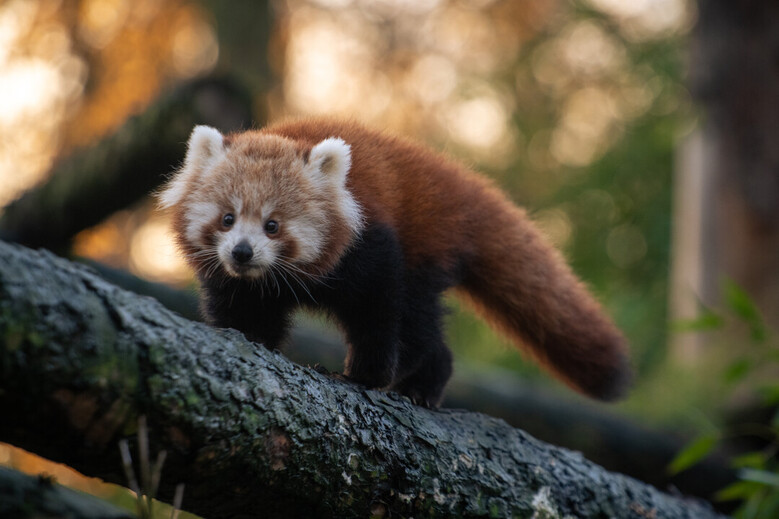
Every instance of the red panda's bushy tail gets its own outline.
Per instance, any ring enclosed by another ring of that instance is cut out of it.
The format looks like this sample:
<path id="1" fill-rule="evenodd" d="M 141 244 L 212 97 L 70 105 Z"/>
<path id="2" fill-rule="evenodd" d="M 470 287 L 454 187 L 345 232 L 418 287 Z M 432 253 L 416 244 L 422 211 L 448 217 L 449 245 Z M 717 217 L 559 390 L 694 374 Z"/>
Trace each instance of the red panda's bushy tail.
<path id="1" fill-rule="evenodd" d="M 505 334 L 566 383 L 589 396 L 603 400 L 614 400 L 625 394 L 631 381 L 632 373 L 624 338 L 580 281 L 576 277 L 560 255 L 538 231 L 523 210 L 514 206 L 499 193 L 488 188 L 479 230 L 473 233 L 475 256 L 469 263 L 466 276 L 458 291 L 493 327 Z"/>

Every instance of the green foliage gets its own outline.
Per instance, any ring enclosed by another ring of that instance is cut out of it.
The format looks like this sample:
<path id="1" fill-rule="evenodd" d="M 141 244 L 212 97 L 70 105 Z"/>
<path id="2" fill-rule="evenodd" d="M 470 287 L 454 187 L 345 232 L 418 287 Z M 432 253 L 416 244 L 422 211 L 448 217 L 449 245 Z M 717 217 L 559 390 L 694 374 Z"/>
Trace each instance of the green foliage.
<path id="1" fill-rule="evenodd" d="M 723 327 L 725 321 L 721 316 L 709 310 L 704 308 L 702 312 L 697 318 L 689 320 L 676 322 L 672 327 L 674 331 L 683 332 L 688 331 L 693 332 L 717 330 Z"/>
<path id="2" fill-rule="evenodd" d="M 670 474 L 676 474 L 693 466 L 706 457 L 714 448 L 719 440 L 718 434 L 707 434 L 697 438 L 688 444 L 672 461 L 669 465 L 668 469 Z"/>
<path id="3" fill-rule="evenodd" d="M 724 284 L 724 294 L 729 308 L 750 327 L 752 342 L 761 343 L 766 340 L 766 330 L 759 312 L 755 304 L 744 290 L 730 280 L 726 280 Z"/>
<path id="4" fill-rule="evenodd" d="M 757 436 L 763 443 L 762 449 L 733 456 L 730 461 L 733 467 L 737 469 L 738 481 L 720 491 L 716 497 L 722 501 L 737 500 L 742 501 L 735 515 L 739 519 L 772 519 L 779 516 L 779 406 L 779 383 L 774 376 L 779 366 L 779 357 L 774 336 L 770 335 L 756 306 L 747 293 L 732 281 L 728 280 L 723 283 L 723 297 L 727 311 L 726 315 L 720 315 L 709 309 L 704 309 L 700 317 L 691 321 L 677 324 L 676 330 L 699 331 L 723 330 L 731 317 L 749 330 L 749 341 L 745 341 L 747 347 L 725 367 L 720 376 L 721 381 L 734 392 L 746 390 L 754 394 L 763 406 L 775 409 L 772 419 L 767 423 L 742 423 L 701 435 L 693 440 L 679 452 L 668 468 L 669 472 L 676 473 L 691 467 L 713 452 L 719 442 L 743 436 Z M 769 372 L 767 377 L 761 374 Z"/>

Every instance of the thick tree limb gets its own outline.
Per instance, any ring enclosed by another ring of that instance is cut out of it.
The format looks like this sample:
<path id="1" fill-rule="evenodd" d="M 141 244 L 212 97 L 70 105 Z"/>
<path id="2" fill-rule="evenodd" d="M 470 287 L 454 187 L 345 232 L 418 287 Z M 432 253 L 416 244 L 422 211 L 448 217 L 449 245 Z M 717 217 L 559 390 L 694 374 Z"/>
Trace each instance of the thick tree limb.
<path id="1" fill-rule="evenodd" d="M 189 134 L 195 124 L 208 124 L 227 131 L 250 127 L 252 119 L 250 96 L 232 81 L 210 78 L 185 84 L 160 99 L 142 114 L 130 119 L 115 133 L 86 150 L 82 150 L 57 164 L 47 182 L 27 192 L 6 207 L 0 221 L 0 237 L 30 246 L 44 246 L 53 250 L 65 250 L 74 234 L 100 222 L 119 208 L 126 207 L 140 199 L 156 188 L 182 159 Z"/>
<path id="2" fill-rule="evenodd" d="M 447 388 L 443 406 L 479 411 L 503 419 L 511 425 L 527 432 L 545 442 L 583 452 L 586 457 L 609 470 L 619 472 L 661 488 L 674 487 L 684 494 L 708 498 L 737 480 L 734 472 L 725 456 L 709 456 L 693 467 L 678 474 L 669 474 L 666 468 L 691 438 L 669 430 L 655 429 L 640 425 L 575 395 L 552 394 L 549 390 L 520 381 L 513 373 L 505 373 L 495 368 L 477 371 L 458 364 Z M 152 296 L 168 308 L 191 320 L 199 320 L 195 292 L 175 289 L 140 279 L 124 271 L 111 268 L 96 262 L 87 261 L 105 280 L 136 293 Z M 300 324 L 293 329 L 290 344 L 284 353 L 294 361 L 306 365 L 320 364 L 337 371 L 343 363 L 345 349 L 341 339 L 304 324 Z"/>
<path id="3" fill-rule="evenodd" d="M 93 496 L 66 488 L 44 477 L 29 476 L 7 468 L 0 467 L 0 517 L 11 517 L 19 519 L 58 518 L 103 519 L 131 519 L 133 514 L 118 508 Z"/>
<path id="4" fill-rule="evenodd" d="M 285 357 L 249 343 L 237 331 L 213 329 L 172 314 L 152 299 L 139 297 L 112 286 L 87 269 L 42 252 L 0 243 L 0 439 L 68 464 L 85 473 L 121 483 L 116 441 L 141 412 L 148 416 L 155 446 L 169 449 L 160 496 L 168 499 L 176 482 L 188 483 L 183 508 L 205 516 L 293 516 L 364 517 L 370 514 L 394 516 L 533 517 L 707 518 L 717 516 L 706 505 L 667 495 L 625 476 L 609 473 L 572 452 L 546 445 L 492 417 L 454 410 L 428 411 L 396 395 L 358 388 L 289 362 Z"/>

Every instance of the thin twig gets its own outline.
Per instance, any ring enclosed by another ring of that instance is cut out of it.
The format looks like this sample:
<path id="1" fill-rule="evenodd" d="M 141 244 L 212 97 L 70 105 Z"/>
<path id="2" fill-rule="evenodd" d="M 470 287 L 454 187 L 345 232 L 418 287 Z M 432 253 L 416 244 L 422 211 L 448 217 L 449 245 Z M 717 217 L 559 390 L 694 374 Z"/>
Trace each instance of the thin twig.
<path id="1" fill-rule="evenodd" d="M 184 483 L 179 483 L 176 487 L 174 496 L 173 505 L 173 509 L 171 513 L 171 519 L 177 519 L 180 510 L 182 505 L 185 485 Z"/>
<path id="2" fill-rule="evenodd" d="M 151 493 L 148 495 L 151 497 L 157 496 L 156 495 L 161 478 L 162 467 L 166 458 L 167 453 L 164 449 L 158 453 L 157 459 L 153 467 L 151 477 Z"/>
<path id="3" fill-rule="evenodd" d="M 136 505 L 139 518 L 140 517 L 144 517 L 143 513 L 144 509 L 141 492 L 135 474 L 132 464 L 132 458 L 130 452 L 128 443 L 126 439 L 119 440 L 119 447 L 123 468 L 130 488 L 136 495 Z"/>
<path id="4" fill-rule="evenodd" d="M 151 498 L 152 498 L 150 477 L 151 471 L 149 460 L 149 454 L 148 431 L 146 417 L 142 415 L 138 419 L 138 446 L 140 470 L 140 476 L 143 493 L 146 505 L 146 511 L 151 518 Z"/>

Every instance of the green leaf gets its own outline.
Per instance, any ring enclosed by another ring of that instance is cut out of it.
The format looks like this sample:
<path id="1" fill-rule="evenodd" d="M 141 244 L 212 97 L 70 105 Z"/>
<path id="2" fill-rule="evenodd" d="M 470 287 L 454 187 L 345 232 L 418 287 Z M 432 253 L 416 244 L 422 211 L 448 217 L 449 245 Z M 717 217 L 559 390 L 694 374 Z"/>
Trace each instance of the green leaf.
<path id="1" fill-rule="evenodd" d="M 732 466 L 736 468 L 748 468 L 761 469 L 765 467 L 766 457 L 762 452 L 752 452 L 733 457 L 731 461 Z"/>
<path id="2" fill-rule="evenodd" d="M 699 437 L 691 442 L 680 452 L 676 456 L 671 462 L 668 467 L 668 472 L 673 475 L 687 469 L 696 464 L 709 454 L 716 444 L 719 438 L 717 434 L 708 434 Z"/>
<path id="3" fill-rule="evenodd" d="M 769 518 L 776 519 L 779 515 L 779 493 L 775 492 L 768 492 L 760 505 L 760 518 Z"/>
<path id="4" fill-rule="evenodd" d="M 769 406 L 779 404 L 779 386 L 771 384 L 773 385 L 767 385 L 762 387 L 758 390 L 762 398 L 764 404 Z"/>
<path id="5" fill-rule="evenodd" d="M 777 519 L 772 516 L 765 516 L 761 514 L 762 505 L 765 499 L 767 493 L 765 487 L 761 487 L 745 500 L 741 507 L 737 510 L 736 515 L 739 519 Z"/>
<path id="6" fill-rule="evenodd" d="M 743 468 L 738 473 L 739 477 L 743 480 L 779 488 L 779 474 L 772 472 L 750 468 Z"/>
<path id="7" fill-rule="evenodd" d="M 728 305 L 732 311 L 747 321 L 751 321 L 759 318 L 759 313 L 756 306 L 749 295 L 739 286 L 731 280 L 725 280 L 723 288 Z"/>
<path id="8" fill-rule="evenodd" d="M 747 499 L 764 487 L 755 483 L 747 481 L 738 481 L 715 493 L 715 499 L 719 501 L 739 500 L 743 500 Z"/>
<path id="9" fill-rule="evenodd" d="M 724 283 L 724 294 L 728 305 L 732 311 L 750 325 L 752 339 L 756 342 L 763 342 L 766 337 L 766 332 L 763 320 L 757 307 L 751 297 L 739 286 L 734 282 L 727 279 Z"/>
<path id="10" fill-rule="evenodd" d="M 752 361 L 746 358 L 742 358 L 734 362 L 729 366 L 724 375 L 725 382 L 731 384 L 738 382 L 744 378 L 753 368 Z"/>
<path id="11" fill-rule="evenodd" d="M 715 313 L 709 310 L 705 310 L 701 315 L 693 319 L 675 321 L 672 325 L 672 330 L 679 332 L 708 331 L 722 328 L 724 321 L 722 317 Z"/>

